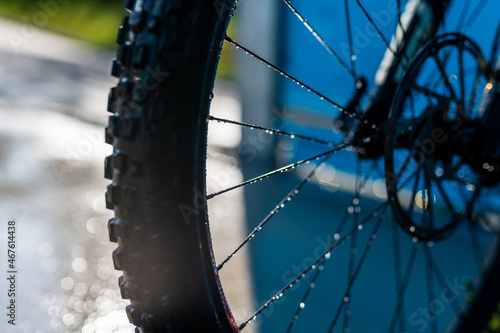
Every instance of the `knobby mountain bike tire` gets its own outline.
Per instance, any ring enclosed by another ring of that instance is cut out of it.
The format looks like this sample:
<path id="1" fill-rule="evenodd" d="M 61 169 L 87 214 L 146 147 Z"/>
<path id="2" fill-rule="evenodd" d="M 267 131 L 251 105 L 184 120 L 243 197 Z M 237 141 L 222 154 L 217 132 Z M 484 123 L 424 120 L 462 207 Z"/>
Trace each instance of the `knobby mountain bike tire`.
<path id="1" fill-rule="evenodd" d="M 207 221 L 205 190 L 205 157 L 208 108 L 222 41 L 233 5 L 230 0 L 215 7 L 211 1 L 128 1 L 127 8 L 132 14 L 124 19 L 118 35 L 118 54 L 113 66 L 113 75 L 119 77 L 119 84 L 110 91 L 109 111 L 113 112 L 106 133 L 106 143 L 113 144 L 114 152 L 106 161 L 106 175 L 114 181 L 108 188 L 106 200 L 108 208 L 115 210 L 115 218 L 108 222 L 111 239 L 118 242 L 118 247 L 113 253 L 114 266 L 124 272 L 119 282 L 122 296 L 131 300 L 127 313 L 132 323 L 147 332 L 231 332 L 237 330 L 224 297 L 214 265 Z"/>
<path id="2" fill-rule="evenodd" d="M 111 74 L 120 79 L 116 87 L 110 90 L 108 109 L 111 114 L 106 131 L 106 142 L 113 145 L 113 154 L 105 160 L 105 175 L 113 182 L 108 187 L 106 202 L 108 208 L 114 210 L 115 217 L 108 222 L 110 240 L 119 244 L 112 256 L 115 268 L 124 272 L 119 282 L 122 297 L 131 301 L 126 310 L 130 321 L 143 332 L 238 332 L 239 328 L 232 315 L 217 274 L 217 266 L 213 255 L 207 211 L 206 177 L 207 121 L 217 64 L 228 23 L 235 6 L 235 1 L 171 0 L 128 0 L 126 7 L 131 14 L 124 19 L 117 38 L 118 50 Z M 453 332 L 480 332 L 490 316 L 478 302 L 470 302 L 464 317 L 457 319 Z M 481 281 L 480 296 L 500 279 L 498 246 L 494 246 L 487 275 Z M 482 303 L 486 298 L 478 297 Z M 488 312 L 494 307 L 490 303 Z"/>

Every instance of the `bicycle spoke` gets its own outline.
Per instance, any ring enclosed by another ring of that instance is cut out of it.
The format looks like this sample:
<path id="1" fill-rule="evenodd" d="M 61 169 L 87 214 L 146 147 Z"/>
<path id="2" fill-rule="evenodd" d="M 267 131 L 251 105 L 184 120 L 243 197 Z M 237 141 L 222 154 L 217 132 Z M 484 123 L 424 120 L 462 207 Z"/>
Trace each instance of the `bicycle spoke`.
<path id="1" fill-rule="evenodd" d="M 464 64 L 463 53 L 461 47 L 458 47 L 458 56 L 459 54 L 458 61 L 459 68 L 460 94 L 460 104 L 462 108 L 462 116 L 465 116 L 465 110 L 463 110 L 465 107 L 465 81 Z"/>
<path id="2" fill-rule="evenodd" d="M 275 134 L 288 137 L 292 139 L 300 139 L 312 142 L 329 146 L 333 146 L 336 144 L 332 142 L 312 137 L 302 135 L 288 132 L 260 126 L 241 122 L 212 116 L 209 116 L 208 120 L 214 121 L 231 124 L 238 125 L 240 126 L 263 131 L 269 134 Z"/>
<path id="3" fill-rule="evenodd" d="M 413 157 L 412 153 L 416 150 L 416 147 L 413 147 L 413 148 L 405 159 L 396 176 L 394 181 L 395 181 L 399 180 L 406 169 L 409 163 Z"/>
<path id="4" fill-rule="evenodd" d="M 436 184 L 440 193 L 441 193 L 445 202 L 445 203 L 449 210 L 452 216 L 452 218 L 456 216 L 457 214 L 455 211 L 455 209 L 452 204 L 447 194 L 442 185 L 441 180 L 440 178 L 436 178 Z"/>
<path id="5" fill-rule="evenodd" d="M 396 290 L 396 294 L 402 286 L 403 281 L 402 280 L 402 267 L 401 250 L 399 234 L 399 226 L 393 220 L 391 224 L 392 226 L 393 245 L 394 261 L 395 270 Z M 399 319 L 399 327 L 401 332 L 406 331 L 405 327 L 405 319 L 403 315 L 405 311 L 404 310 L 404 304 L 401 304 L 401 309 Z"/>
<path id="6" fill-rule="evenodd" d="M 207 200 L 211 199 L 214 197 L 233 190 L 241 187 L 261 181 L 270 177 L 274 175 L 292 170 L 296 167 L 324 157 L 330 156 L 338 151 L 346 148 L 352 144 L 346 143 L 340 145 L 333 149 L 327 151 L 323 153 L 301 161 L 279 168 L 265 174 L 256 177 L 220 191 L 207 195 Z"/>
<path id="7" fill-rule="evenodd" d="M 401 1 L 399 0 L 396 1 L 397 5 L 397 10 L 398 22 L 396 28 L 397 29 L 398 25 L 401 29 L 403 34 L 403 40 L 406 40 L 406 32 L 402 24 L 401 17 L 402 13 L 401 12 Z"/>
<path id="8" fill-rule="evenodd" d="M 468 101 L 468 110 L 473 110 L 474 108 L 474 103 L 476 99 L 476 95 L 478 91 L 479 88 L 480 90 L 480 85 L 481 75 L 477 74 L 474 83 L 473 89 Z"/>
<path id="9" fill-rule="evenodd" d="M 323 270 L 324 264 L 321 264 L 316 271 L 297 308 L 290 322 L 286 332 L 290 332 L 298 318 L 300 313 L 304 307 L 312 289 L 314 288 L 317 280 L 321 274 Z M 343 229 L 351 213 L 348 207 L 335 231 L 334 235 L 339 235 Z M 371 177 L 371 175 L 375 170 L 377 166 L 376 160 L 365 175 L 363 179 L 359 182 L 358 187 L 359 189 L 365 186 L 367 180 Z M 352 200 L 353 204 L 359 204 L 359 200 L 355 194 Z M 334 244 L 337 240 L 335 236 L 334 239 L 332 239 L 330 244 Z"/>
<path id="10" fill-rule="evenodd" d="M 368 13 L 364 7 L 361 3 L 360 0 L 356 0 L 357 3 L 360 8 L 370 23 L 374 28 L 376 30 L 379 37 L 395 57 L 396 59 L 400 57 L 399 56 L 396 51 L 391 48 L 390 44 L 383 34 L 382 33 L 380 29 Z"/>
<path id="11" fill-rule="evenodd" d="M 413 91 L 411 91 L 409 95 L 409 102 L 410 106 L 411 116 L 410 118 L 414 119 L 416 117 L 415 106 L 415 99 Z"/>
<path id="12" fill-rule="evenodd" d="M 461 106 L 455 92 L 449 81 L 442 63 L 435 53 L 432 56 L 438 68 L 438 70 L 441 75 L 445 85 L 448 89 L 451 95 L 451 99 L 453 99 L 457 104 L 457 106 Z"/>
<path id="13" fill-rule="evenodd" d="M 322 100 L 325 100 L 340 111 L 347 115 L 349 115 L 366 124 L 368 122 L 362 118 L 355 112 L 349 111 L 344 107 L 327 97 L 308 85 L 302 82 L 286 72 L 282 70 L 277 67 L 248 49 L 230 38 L 226 35 L 225 40 L 236 47 L 244 51 L 251 56 L 262 62 L 280 74 L 291 80 L 302 87 L 306 89 L 317 96 Z M 374 124 L 371 124 L 372 128 L 376 129 L 378 126 Z"/>
<path id="14" fill-rule="evenodd" d="M 428 255 L 431 262 L 431 264 L 433 268 L 433 270 L 432 270 L 435 275 L 437 281 L 438 281 L 442 291 L 449 290 L 450 290 L 450 288 L 448 280 L 444 274 L 443 273 L 437 262 L 433 257 L 432 253 L 429 251 Z M 461 307 L 461 303 L 459 301 L 457 297 L 453 297 L 453 298 L 450 302 L 456 315 L 459 316 L 462 314 L 463 310 Z"/>
<path id="15" fill-rule="evenodd" d="M 466 1 L 463 7 L 458 20 L 457 25 L 455 28 L 455 31 L 460 31 L 463 27 L 464 21 L 469 10 L 471 2 L 470 1 Z"/>
<path id="16" fill-rule="evenodd" d="M 353 206 L 349 206 L 348 209 L 352 208 L 353 212 L 353 219 L 352 223 L 353 227 L 358 224 L 358 219 L 360 211 L 359 202 L 359 179 L 361 164 L 361 162 L 358 158 L 356 165 L 356 180 L 355 193 L 353 201 Z M 351 238 L 351 248 L 349 254 L 349 258 L 347 280 L 348 282 L 352 279 L 354 272 L 355 261 L 356 257 L 357 233 Z M 345 305 L 343 328 L 344 331 L 348 330 L 350 313 L 351 301 L 350 287 L 348 283 L 348 290 L 344 296 L 344 300 L 347 298 Z"/>
<path id="17" fill-rule="evenodd" d="M 352 71 L 354 74 L 356 78 L 357 78 L 355 66 L 356 57 L 354 53 L 353 44 L 352 34 L 351 30 L 351 26 L 349 10 L 349 6 L 348 4 L 349 0 L 344 0 L 345 13 L 346 19 L 347 30 L 349 46 L 350 58 Z"/>
<path id="18" fill-rule="evenodd" d="M 307 289 L 302 298 L 285 332 L 285 333 L 289 333 L 295 324 L 298 318 L 301 311 L 305 306 L 307 300 L 314 287 L 315 289 L 316 282 L 320 275 L 323 270 L 323 268 L 322 264 L 320 264 L 314 274 L 309 284 Z"/>
<path id="19" fill-rule="evenodd" d="M 335 243 L 328 246 L 321 256 L 320 256 L 311 264 L 282 288 L 270 299 L 261 306 L 251 317 L 241 324 L 239 328 L 240 330 L 253 320 L 255 320 L 258 315 L 277 300 L 282 297 L 285 292 L 292 288 L 294 284 L 295 284 L 303 278 L 320 263 L 330 258 L 332 252 L 334 251 L 342 245 L 356 233 L 360 231 L 373 217 L 377 217 L 383 208 L 388 205 L 388 201 L 386 201 L 381 204 L 352 229 L 341 238 L 338 239 Z"/>
<path id="20" fill-rule="evenodd" d="M 432 97 L 439 101 L 442 100 L 448 100 L 451 98 L 450 97 L 439 94 L 434 91 L 431 90 L 431 89 L 421 86 L 416 83 L 412 83 L 411 87 L 416 91 L 425 95 L 429 97 Z"/>
<path id="21" fill-rule="evenodd" d="M 300 313 L 304 307 L 309 296 L 315 286 L 318 279 L 321 274 L 324 270 L 325 261 L 319 264 L 317 269 L 314 274 L 312 279 L 301 300 L 292 318 L 289 323 L 289 325 L 286 332 L 290 332 L 296 322 L 298 318 Z M 339 235 L 346 223 L 348 219 L 349 215 L 347 209 L 337 228 L 334 235 Z M 334 244 L 337 240 L 335 236 L 330 242 L 330 244 Z"/>
<path id="22" fill-rule="evenodd" d="M 261 230 L 263 226 L 285 206 L 300 190 L 305 184 L 309 183 L 312 178 L 318 170 L 322 168 L 325 163 L 330 156 L 326 156 L 318 165 L 314 167 L 312 171 L 293 189 L 283 198 L 280 202 L 253 230 L 233 252 L 221 262 L 217 268 L 220 271 L 225 264 L 246 244 Z"/>
<path id="23" fill-rule="evenodd" d="M 416 242 L 413 247 L 412 251 L 410 255 L 404 276 L 403 282 L 398 292 L 398 298 L 395 310 L 394 310 L 392 318 L 390 327 L 388 331 L 390 332 L 394 332 L 396 328 L 398 318 L 405 315 L 401 312 L 403 309 L 403 303 L 404 297 L 411 273 L 412 272 L 416 257 L 418 245 Z"/>
<path id="24" fill-rule="evenodd" d="M 436 298 L 435 297 L 434 279 L 433 274 L 434 272 L 431 258 L 430 257 L 430 249 L 428 244 L 423 244 L 424 248 L 424 254 L 426 265 L 426 275 L 427 285 L 428 301 L 429 307 Z M 437 333 L 438 329 L 438 320 L 437 316 L 431 314 L 430 318 L 431 326 L 431 332 Z"/>
<path id="25" fill-rule="evenodd" d="M 303 24 L 311 33 L 321 44 L 335 59 L 343 68 L 343 69 L 356 80 L 357 76 L 354 71 L 354 66 L 353 69 L 349 69 L 347 65 L 333 49 L 329 45 L 319 34 L 307 21 L 296 9 L 290 2 L 289 0 L 282 0 L 290 9 L 294 14 Z"/>
<path id="26" fill-rule="evenodd" d="M 469 17 L 464 26 L 469 27 L 472 25 L 479 16 L 480 12 L 486 7 L 486 3 L 490 0 L 483 0 L 482 2 L 478 3 L 474 9 L 469 16 Z"/>
<path id="27" fill-rule="evenodd" d="M 347 288 L 338 307 L 334 317 L 328 331 L 329 333 L 333 331 L 340 315 L 341 310 L 350 303 L 351 293 L 352 288 L 361 270 L 361 269 L 377 235 L 381 223 L 385 218 L 385 214 L 381 213 L 377 222 L 373 229 L 368 241 L 365 246 L 362 254 L 359 261 L 354 270 L 351 277 L 349 278 Z M 347 329 L 348 332 L 348 327 L 344 326 L 344 333 Z"/>

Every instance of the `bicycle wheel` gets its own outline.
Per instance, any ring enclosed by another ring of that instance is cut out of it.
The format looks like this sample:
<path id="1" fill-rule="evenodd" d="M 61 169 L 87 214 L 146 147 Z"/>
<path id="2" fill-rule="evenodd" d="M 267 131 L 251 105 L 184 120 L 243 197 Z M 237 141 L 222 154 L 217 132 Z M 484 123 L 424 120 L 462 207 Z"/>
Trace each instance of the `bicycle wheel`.
<path id="1" fill-rule="evenodd" d="M 479 295 L 492 286 L 499 273 L 492 269 L 475 271 L 475 267 L 462 270 L 455 265 L 442 273 L 443 257 L 457 247 L 441 247 L 441 241 L 432 250 L 430 240 L 403 236 L 388 210 L 389 201 L 380 192 L 380 179 L 370 180 L 377 174 L 380 178 L 379 161 L 356 161 L 356 175 L 352 177 L 354 188 L 332 199 L 321 191 L 319 203 L 326 207 L 333 202 L 346 202 L 342 219 L 331 213 L 332 221 L 318 234 L 331 236 L 309 259 L 302 262 L 298 271 L 288 274 L 285 283 L 249 317 L 236 321 L 230 311 L 231 300 L 226 301 L 218 273 L 241 248 L 262 233 L 262 227 L 278 217 L 310 182 L 327 185 L 335 154 L 353 146 L 351 141 L 346 143 L 273 128 L 209 116 L 209 109 L 215 74 L 223 38 L 301 85 L 307 86 L 224 35 L 235 5 L 234 1 L 128 0 L 127 9 L 132 13 L 124 20 L 118 36 L 119 49 L 112 72 L 120 81 L 111 91 L 108 109 L 112 114 L 106 132 L 106 142 L 113 144 L 114 152 L 106 161 L 106 176 L 113 181 L 106 195 L 107 206 L 116 213 L 109 223 L 110 239 L 119 245 L 113 253 L 114 267 L 124 272 L 119 284 L 123 296 L 132 302 L 127 308 L 130 321 L 145 332 L 238 332 L 265 314 L 274 322 L 270 309 L 295 290 L 287 309 L 289 320 L 271 327 L 269 331 L 333 330 L 340 326 L 345 331 L 366 331 L 369 327 L 390 330 L 442 331 L 452 319 L 489 317 L 492 311 L 481 311 L 483 297 L 476 302 L 467 302 L 467 295 Z M 252 128 L 293 140 L 304 140 L 325 148 L 317 154 L 213 193 L 206 191 L 207 125 L 211 121 Z M 213 255 L 207 207 L 211 199 L 232 190 L 294 170 L 301 178 L 262 220 L 226 259 L 217 261 Z M 498 249 L 496 245 L 498 233 L 477 235 L 485 244 L 475 248 L 483 267 L 498 267 Z M 364 124 L 364 118 L 311 89 L 325 101 L 339 107 Z M 415 311 L 408 316 L 406 309 L 421 305 L 428 306 L 428 320 Z M 324 295 L 329 306 L 320 305 L 320 316 L 306 317 L 317 309 L 313 304 Z M 457 276 L 479 277 L 478 287 L 463 283 Z M 455 332 L 472 329 L 459 319 Z M 332 261 L 346 273 L 341 276 L 331 269 Z M 467 262 L 476 252 L 468 248 L 463 251 Z M 306 20 L 293 8 L 292 13 L 306 25 Z M 374 183 L 372 193 L 366 189 L 369 182 Z M 488 249 L 494 253 L 492 257 L 483 254 Z M 394 266 L 389 270 L 384 265 L 389 261 Z M 392 244 L 376 248 L 377 243 Z M 464 234 L 457 231 L 459 242 Z M 473 331 L 481 330 L 475 323 Z M 451 244 L 458 238 L 449 237 Z M 367 287 L 357 288 L 363 282 Z"/>

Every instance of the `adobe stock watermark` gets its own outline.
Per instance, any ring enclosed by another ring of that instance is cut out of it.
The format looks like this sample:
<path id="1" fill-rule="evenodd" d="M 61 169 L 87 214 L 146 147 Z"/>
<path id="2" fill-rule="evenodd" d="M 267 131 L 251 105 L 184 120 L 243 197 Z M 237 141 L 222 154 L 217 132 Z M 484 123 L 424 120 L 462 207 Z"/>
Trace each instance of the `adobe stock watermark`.
<path id="1" fill-rule="evenodd" d="M 249 132 L 244 135 L 242 140 L 238 148 L 239 156 L 240 159 L 246 162 L 251 162 L 257 158 L 261 152 L 265 150 L 272 143 L 275 138 L 283 137 L 282 135 L 276 134 L 269 131 L 263 130 L 254 130 L 253 132 Z M 292 113 L 286 112 L 275 107 L 273 107 L 271 111 L 271 116 L 275 119 L 284 119 L 292 121 L 298 116 Z"/>
<path id="2" fill-rule="evenodd" d="M 408 317 L 409 324 L 419 333 L 423 332 L 427 330 L 431 322 L 435 322 L 439 316 L 446 311 L 448 305 L 452 303 L 460 303 L 459 298 L 464 294 L 468 292 L 467 284 L 469 280 L 463 276 L 459 281 L 459 277 L 455 277 L 452 282 L 446 279 L 443 282 L 444 287 L 436 298 L 428 302 L 427 306 L 421 306 Z"/>
<path id="3" fill-rule="evenodd" d="M 139 104 L 145 102 L 148 96 L 148 93 L 158 88 L 166 79 L 171 73 L 163 71 L 158 63 L 155 68 L 148 66 L 145 68 L 140 83 L 135 84 L 133 88 L 129 90 L 126 83 L 124 84 L 123 80 L 129 80 L 125 78 L 123 78 L 116 88 L 116 96 L 119 101 L 116 112 L 120 114 L 126 113 L 130 110 L 135 110 Z"/>
<path id="4" fill-rule="evenodd" d="M 293 265 L 282 274 L 282 279 L 283 283 L 287 283 L 303 272 L 316 262 L 325 252 L 332 244 L 334 239 L 337 240 L 339 236 L 337 233 L 335 236 L 327 235 L 325 239 L 321 237 L 317 237 L 316 241 L 318 244 L 314 249 L 311 256 L 309 256 L 303 259 L 300 265 Z M 294 285 L 293 289 L 297 289 L 300 284 L 300 280 Z"/>
<path id="5" fill-rule="evenodd" d="M 337 233 L 335 236 L 327 235 L 326 238 L 318 237 L 316 239 L 317 245 L 312 252 L 311 256 L 305 257 L 300 264 L 301 265 L 294 264 L 288 269 L 284 271 L 281 277 L 281 282 L 286 285 L 295 280 L 296 277 L 301 275 L 306 270 L 317 261 L 317 259 L 324 255 L 325 251 L 330 247 L 333 241 L 338 239 L 339 235 Z M 269 300 L 274 300 L 261 313 L 260 318 L 261 320 L 270 317 L 274 314 L 276 306 L 283 304 L 286 300 L 286 293 L 280 293 L 281 289 L 276 289 L 271 292 Z M 302 278 L 293 283 L 293 285 L 287 292 L 294 292 L 298 290 L 301 284 Z M 254 306 L 259 307 L 263 304 L 254 303 Z M 322 269 L 322 264 L 321 264 L 315 269 Z M 325 260 L 329 258 L 328 255 Z"/>
<path id="6" fill-rule="evenodd" d="M 17 54 L 23 45 L 27 44 L 37 36 L 40 31 L 40 28 L 44 28 L 49 24 L 51 19 L 53 18 L 59 13 L 61 6 L 67 4 L 71 0 L 39 0 L 37 3 L 40 9 L 37 11 L 29 18 L 25 16 L 21 18 L 24 23 L 18 32 L 9 32 L 6 36 L 11 46 Z"/>
<path id="7" fill-rule="evenodd" d="M 188 203 L 181 203 L 178 205 L 178 209 L 181 214 L 183 219 L 186 224 L 191 224 L 194 217 L 198 216 L 198 213 L 206 209 L 207 209 L 207 205 L 206 196 L 200 191 L 196 189 L 192 189 L 193 197 L 192 202 Z M 230 183 L 231 177 L 230 173 L 224 170 L 217 172 L 211 172 L 207 174 L 207 182 L 211 182 L 215 184 L 217 188 L 225 188 L 229 187 Z"/>
<path id="8" fill-rule="evenodd" d="M 245 160 L 246 162 L 250 162 L 254 160 L 258 157 L 259 153 L 263 151 L 273 140 L 273 135 L 261 130 L 257 130 L 257 134 L 251 133 L 245 135 L 242 141 L 239 146 L 239 152 L 240 158 Z"/>

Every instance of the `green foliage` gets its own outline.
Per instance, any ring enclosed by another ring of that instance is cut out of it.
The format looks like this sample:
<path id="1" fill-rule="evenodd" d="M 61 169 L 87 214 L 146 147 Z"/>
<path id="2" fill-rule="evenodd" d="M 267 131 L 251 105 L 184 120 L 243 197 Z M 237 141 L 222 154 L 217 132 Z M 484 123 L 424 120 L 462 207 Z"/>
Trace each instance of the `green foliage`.
<path id="1" fill-rule="evenodd" d="M 125 0 L 16 0 L 14 1 L 0 1 L 0 15 L 18 20 L 30 26 L 47 29 L 89 42 L 95 45 L 114 49 L 118 27 L 126 13 L 124 10 Z M 235 48 L 225 45 L 223 49 L 223 55 L 219 64 L 218 76 L 225 78 L 231 78 L 234 67 L 233 61 Z M 229 28 L 229 35 L 234 36 L 234 23 Z"/>
<path id="2" fill-rule="evenodd" d="M 26 24 L 34 26 L 38 28 L 48 29 L 102 46 L 109 47 L 114 47 L 117 29 L 124 14 L 124 0 L 67 0 L 63 1 L 55 0 L 18 0 L 14 1 L 4 1 L 0 2 L 0 15 L 20 20 Z"/>

